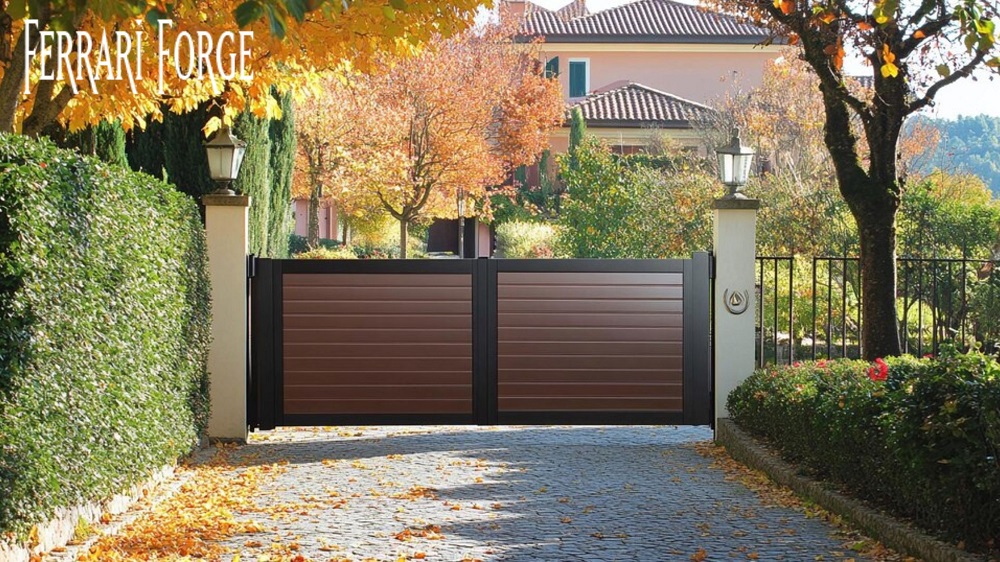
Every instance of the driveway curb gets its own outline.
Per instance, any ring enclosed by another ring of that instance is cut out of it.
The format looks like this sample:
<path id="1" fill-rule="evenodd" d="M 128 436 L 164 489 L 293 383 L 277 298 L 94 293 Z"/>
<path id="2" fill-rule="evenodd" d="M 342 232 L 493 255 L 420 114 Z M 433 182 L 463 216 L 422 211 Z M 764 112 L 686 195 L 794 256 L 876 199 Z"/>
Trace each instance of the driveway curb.
<path id="1" fill-rule="evenodd" d="M 831 512 L 841 516 L 875 539 L 896 550 L 922 559 L 926 562 L 984 562 L 986 558 L 972 555 L 934 538 L 908 524 L 899 521 L 883 513 L 867 507 L 858 501 L 831 490 L 818 482 L 797 474 L 795 467 L 774 455 L 748 434 L 743 431 L 730 419 L 720 419 L 717 423 L 715 441 L 724 446 L 732 458 L 754 469 L 762 471 L 774 481 L 789 488 Z"/>

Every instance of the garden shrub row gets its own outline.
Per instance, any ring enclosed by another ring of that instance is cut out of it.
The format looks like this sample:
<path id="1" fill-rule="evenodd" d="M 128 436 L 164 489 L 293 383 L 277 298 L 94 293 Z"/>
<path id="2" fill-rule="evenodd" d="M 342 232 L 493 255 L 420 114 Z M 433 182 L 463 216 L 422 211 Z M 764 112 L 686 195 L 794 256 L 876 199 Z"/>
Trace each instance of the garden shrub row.
<path id="1" fill-rule="evenodd" d="M 843 360 L 758 370 L 729 395 L 727 405 L 732 418 L 741 428 L 773 444 L 788 459 L 845 489 L 850 495 L 870 501 L 945 538 L 982 552 L 1000 548 L 1000 366 L 995 359 L 977 352 L 959 353 L 946 347 L 939 357 L 919 359 L 910 357 L 892 358 L 871 363 Z"/>
<path id="2" fill-rule="evenodd" d="M 206 362 L 209 340 L 209 285 L 205 242 L 196 202 L 151 176 L 112 167 L 41 141 L 3 134 L 0 138 L 0 537 L 11 533 L 23 540 L 32 525 L 53 515 L 55 509 L 109 497 L 190 451 L 207 425 L 208 405 Z"/>

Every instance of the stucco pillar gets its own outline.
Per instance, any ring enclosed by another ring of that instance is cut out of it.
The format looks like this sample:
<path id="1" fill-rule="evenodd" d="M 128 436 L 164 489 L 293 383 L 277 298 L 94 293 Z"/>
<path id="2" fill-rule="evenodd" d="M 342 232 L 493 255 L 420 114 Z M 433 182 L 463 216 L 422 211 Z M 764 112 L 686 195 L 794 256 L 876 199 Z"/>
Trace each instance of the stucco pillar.
<path id="1" fill-rule="evenodd" d="M 754 348 L 755 312 L 755 264 L 756 252 L 755 235 L 758 200 L 739 197 L 716 199 L 714 207 L 715 288 L 714 292 L 715 330 L 714 352 L 715 376 L 714 386 L 716 419 L 729 417 L 725 405 L 729 393 L 753 372 L 755 359 Z"/>
<path id="2" fill-rule="evenodd" d="M 208 431 L 210 439 L 245 442 L 248 434 L 247 411 L 247 338 L 246 334 L 248 307 L 246 265 L 248 246 L 248 213 L 251 197 L 243 195 L 221 195 L 211 194 L 201 198 L 206 210 L 206 227 L 212 302 L 212 340 L 208 361 L 211 409 Z"/>

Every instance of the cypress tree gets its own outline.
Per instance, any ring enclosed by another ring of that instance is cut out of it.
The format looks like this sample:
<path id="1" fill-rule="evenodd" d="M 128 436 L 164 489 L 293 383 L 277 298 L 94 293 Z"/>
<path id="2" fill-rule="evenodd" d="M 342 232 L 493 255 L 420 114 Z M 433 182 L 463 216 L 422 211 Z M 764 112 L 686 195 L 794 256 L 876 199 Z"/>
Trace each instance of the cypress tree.
<path id="1" fill-rule="evenodd" d="M 578 148 L 583 141 L 586 134 L 586 123 L 579 107 L 572 109 L 571 118 L 571 123 L 570 127 L 568 152 L 570 159 L 570 168 L 575 170 L 579 166 L 576 154 Z"/>
<path id="2" fill-rule="evenodd" d="M 294 111 L 290 92 L 283 95 L 272 92 L 278 100 L 282 111 L 282 119 L 270 121 L 269 136 L 271 141 L 270 168 L 272 176 L 271 187 L 269 228 L 269 253 L 272 257 L 281 258 L 288 257 L 288 242 L 292 227 L 291 216 L 291 187 L 296 147 L 296 138 L 294 126 Z"/>
<path id="3" fill-rule="evenodd" d="M 144 172 L 157 178 L 163 179 L 165 172 L 165 148 L 163 139 L 164 131 L 164 123 L 152 121 L 148 123 L 144 130 L 135 128 L 127 133 L 125 151 L 129 166 L 134 170 Z"/>
<path id="4" fill-rule="evenodd" d="M 124 167 L 128 166 L 125 150 L 125 133 L 119 121 L 104 121 L 73 133 L 65 132 L 60 138 L 53 138 L 57 144 L 65 148 L 75 149 L 82 154 L 94 156 L 110 164 Z M 58 137 L 61 135 L 49 135 L 54 137 Z"/>
<path id="5" fill-rule="evenodd" d="M 119 121 L 103 121 L 92 128 L 94 132 L 94 147 L 95 155 L 102 160 L 110 164 L 122 167 L 127 167 L 128 165 L 125 149 L 125 132 Z"/>
<path id="6" fill-rule="evenodd" d="M 217 187 L 211 179 L 204 147 L 205 138 L 202 130 L 208 119 L 208 104 L 204 103 L 191 112 L 180 115 L 169 112 L 165 112 L 162 133 L 164 164 L 168 181 L 176 186 L 178 190 L 188 194 L 198 200 L 203 195 L 214 191 Z"/>
<path id="7" fill-rule="evenodd" d="M 247 147 L 238 177 L 232 188 L 252 198 L 249 214 L 249 252 L 264 257 L 271 257 L 269 236 L 271 189 L 272 176 L 270 166 L 271 142 L 269 138 L 269 121 L 258 118 L 250 112 L 244 112 L 237 117 L 232 130 L 236 136 L 247 143 Z"/>

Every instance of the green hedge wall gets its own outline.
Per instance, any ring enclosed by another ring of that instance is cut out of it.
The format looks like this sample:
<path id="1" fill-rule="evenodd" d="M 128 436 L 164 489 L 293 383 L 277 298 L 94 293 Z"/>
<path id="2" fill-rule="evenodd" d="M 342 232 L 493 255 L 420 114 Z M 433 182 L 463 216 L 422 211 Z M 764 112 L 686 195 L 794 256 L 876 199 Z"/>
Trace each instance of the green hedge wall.
<path id="1" fill-rule="evenodd" d="M 976 352 L 965 354 L 946 349 L 940 357 L 917 360 L 911 357 L 891 358 L 871 364 L 858 361 L 820 362 L 758 370 L 728 396 L 729 413 L 740 427 L 774 444 L 783 455 L 860 497 L 971 549 L 985 552 L 1000 548 L 1000 366 L 995 359 Z"/>
<path id="2" fill-rule="evenodd" d="M 165 183 L 54 147 L 50 142 L 0 134 L 0 533 L 14 532 L 23 538 L 32 524 L 52 515 L 55 508 L 107 497 L 148 476 L 151 471 L 190 451 L 207 424 L 208 408 L 206 361 L 209 339 L 209 285 L 204 234 L 195 202 Z"/>

